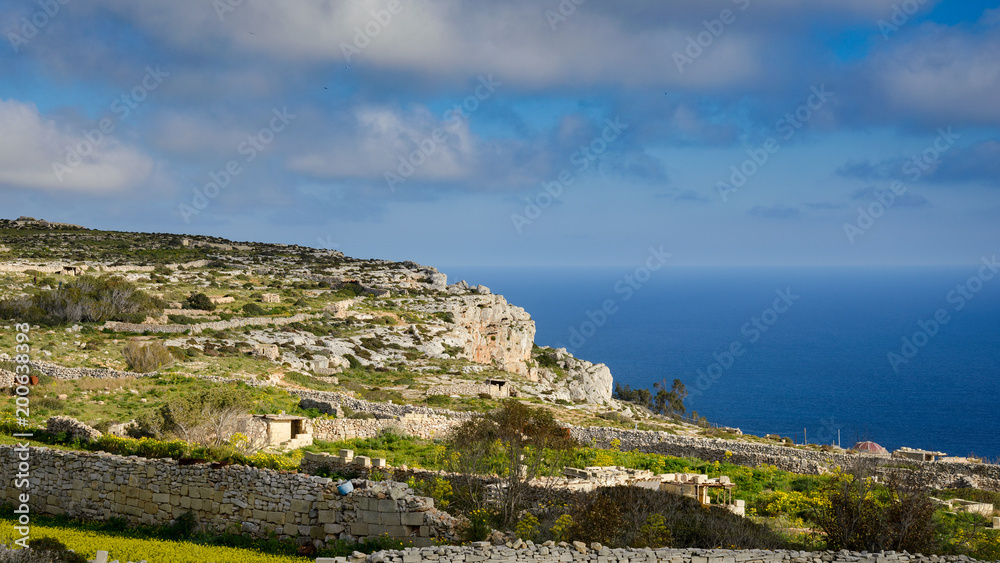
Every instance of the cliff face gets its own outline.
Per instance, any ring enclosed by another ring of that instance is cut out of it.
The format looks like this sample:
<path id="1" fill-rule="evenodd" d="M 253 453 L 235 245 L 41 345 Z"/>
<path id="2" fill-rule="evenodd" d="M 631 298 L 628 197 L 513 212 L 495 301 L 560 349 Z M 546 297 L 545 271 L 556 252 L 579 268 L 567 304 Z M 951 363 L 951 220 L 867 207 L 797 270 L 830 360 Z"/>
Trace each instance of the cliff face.
<path id="1" fill-rule="evenodd" d="M 554 349 L 544 346 L 539 352 L 540 356 L 545 354 L 554 360 L 559 369 L 541 368 L 537 370 L 539 381 L 555 391 L 554 398 L 575 401 L 584 401 L 596 404 L 607 404 L 612 398 L 613 378 L 610 369 L 604 364 L 596 364 L 576 358 L 567 352 L 565 348 Z"/>
<path id="2" fill-rule="evenodd" d="M 511 305 L 501 296 L 485 293 L 449 297 L 447 309 L 454 317 L 454 322 L 460 328 L 459 335 L 463 349 L 462 357 L 478 363 L 492 364 L 501 369 L 526 377 L 534 376 L 527 363 L 530 359 L 536 328 L 534 322 L 523 308 Z"/>

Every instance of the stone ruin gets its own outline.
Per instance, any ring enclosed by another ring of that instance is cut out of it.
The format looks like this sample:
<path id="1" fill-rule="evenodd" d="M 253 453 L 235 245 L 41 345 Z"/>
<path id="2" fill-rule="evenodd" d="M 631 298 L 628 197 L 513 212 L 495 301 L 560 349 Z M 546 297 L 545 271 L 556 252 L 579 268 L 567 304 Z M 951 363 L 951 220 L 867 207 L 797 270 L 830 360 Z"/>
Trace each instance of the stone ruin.
<path id="1" fill-rule="evenodd" d="M 714 489 L 723 491 L 724 502 L 718 505 L 740 516 L 745 516 L 745 501 L 731 498 L 736 486 L 727 475 L 709 479 L 708 475 L 679 473 L 655 474 L 649 471 L 612 466 L 610 467 L 589 467 L 582 469 L 568 467 L 563 469 L 564 481 L 553 483 L 557 487 L 577 491 L 592 491 L 600 487 L 605 487 L 625 485 L 669 492 L 677 495 L 693 498 L 706 507 L 714 505 L 708 491 Z"/>
<path id="2" fill-rule="evenodd" d="M 103 434 L 101 432 L 74 418 L 66 416 L 53 416 L 47 420 L 46 427 L 46 431 L 53 434 L 58 434 L 64 432 L 72 439 L 79 439 L 89 442 L 101 438 Z"/>

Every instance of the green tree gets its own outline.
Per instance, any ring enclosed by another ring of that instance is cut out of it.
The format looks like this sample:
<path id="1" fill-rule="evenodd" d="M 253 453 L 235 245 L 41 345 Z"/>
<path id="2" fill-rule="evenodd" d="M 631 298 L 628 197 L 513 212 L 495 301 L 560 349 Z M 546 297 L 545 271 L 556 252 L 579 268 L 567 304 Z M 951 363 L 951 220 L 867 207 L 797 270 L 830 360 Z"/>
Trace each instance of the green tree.
<path id="1" fill-rule="evenodd" d="M 500 505 L 500 516 L 504 525 L 510 524 L 521 507 L 530 481 L 554 468 L 561 467 L 559 456 L 577 445 L 567 428 L 562 427 L 548 410 L 526 406 L 515 399 L 508 399 L 496 410 L 469 420 L 452 431 L 448 444 L 454 469 L 468 476 L 495 474 L 501 476 L 497 494 Z M 482 479 L 466 478 L 466 497 L 474 502 L 483 502 L 485 495 L 481 487 Z"/>

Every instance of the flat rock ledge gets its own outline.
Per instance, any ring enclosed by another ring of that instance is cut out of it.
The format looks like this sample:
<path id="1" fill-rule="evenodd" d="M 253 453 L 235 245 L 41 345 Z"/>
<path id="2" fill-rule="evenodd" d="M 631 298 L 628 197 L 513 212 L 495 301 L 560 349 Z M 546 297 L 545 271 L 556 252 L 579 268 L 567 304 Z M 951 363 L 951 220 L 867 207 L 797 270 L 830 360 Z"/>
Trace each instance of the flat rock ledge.
<path id="1" fill-rule="evenodd" d="M 441 546 L 422 548 L 411 548 L 399 551 L 379 551 L 367 556 L 357 552 L 351 557 L 319 558 L 316 563 L 416 563 L 425 561 L 474 562 L 531 562 L 548 563 L 584 561 L 598 563 L 766 563 L 772 562 L 801 563 L 918 563 L 928 562 L 941 563 L 976 561 L 966 556 L 929 556 L 890 551 L 877 553 L 841 551 L 828 551 L 818 552 L 798 551 L 678 549 L 613 549 L 597 544 L 585 545 L 581 542 L 539 545 L 519 541 L 513 546 L 491 546 L 486 542 L 477 542 L 467 546 Z"/>

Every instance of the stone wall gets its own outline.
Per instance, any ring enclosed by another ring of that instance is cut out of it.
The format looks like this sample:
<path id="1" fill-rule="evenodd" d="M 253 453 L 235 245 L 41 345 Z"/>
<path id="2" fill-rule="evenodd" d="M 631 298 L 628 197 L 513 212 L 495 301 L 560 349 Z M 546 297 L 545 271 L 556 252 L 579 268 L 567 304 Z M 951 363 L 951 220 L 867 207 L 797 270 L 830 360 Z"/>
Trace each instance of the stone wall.
<path id="1" fill-rule="evenodd" d="M 72 263 L 52 262 L 34 264 L 28 263 L 8 263 L 0 264 L 0 272 L 23 272 L 31 270 L 49 274 L 57 274 L 62 272 L 64 266 L 72 266 Z M 101 273 L 136 272 L 154 272 L 155 266 L 123 265 L 111 265 L 95 263 L 89 265 L 88 269 L 92 274 Z M 205 267 L 211 262 L 207 260 L 197 260 L 181 264 L 167 264 L 168 268 L 176 270 L 180 267 L 189 268 Z"/>
<path id="2" fill-rule="evenodd" d="M 57 379 L 66 380 L 75 380 L 84 377 L 88 377 L 100 379 L 140 378 L 153 376 L 157 372 L 145 373 L 122 371 L 104 368 L 98 368 L 66 367 L 50 362 L 36 360 L 29 363 L 31 368 Z"/>
<path id="3" fill-rule="evenodd" d="M 359 438 L 370 438 L 379 436 L 383 431 L 390 430 L 395 431 L 401 434 L 429 440 L 445 438 L 452 428 L 461 422 L 454 418 L 436 415 L 429 415 L 409 413 L 401 417 L 390 419 L 350 419 L 346 418 L 330 419 L 314 419 L 313 424 L 313 435 L 315 439 L 327 441 L 338 441 Z"/>
<path id="4" fill-rule="evenodd" d="M 373 563 L 418 563 L 422 561 L 454 561 L 477 562 L 487 561 L 549 563 L 580 562 L 609 563 L 811 563 L 946 563 L 974 561 L 965 556 L 935 556 L 913 555 L 903 552 L 881 552 L 877 553 L 841 551 L 837 552 L 830 551 L 816 552 L 775 550 L 670 549 L 612 549 L 595 543 L 588 546 L 578 541 L 572 545 L 547 543 L 540 545 L 518 540 L 510 546 L 492 546 L 480 541 L 468 546 L 442 546 L 423 548 L 412 548 L 400 551 L 381 551 L 373 553 L 365 559 L 331 558 L 319 558 L 316 563 L 345 563 L 349 561 L 367 561 Z"/>
<path id="5" fill-rule="evenodd" d="M 258 317 L 236 318 L 226 321 L 216 321 L 189 325 L 177 324 L 148 324 L 126 323 L 114 321 L 107 321 L 102 328 L 113 330 L 117 332 L 133 332 L 140 333 L 144 332 L 157 333 L 182 333 L 189 330 L 191 334 L 197 334 L 207 329 L 222 330 L 251 326 L 272 325 L 280 326 L 322 317 L 324 313 L 302 313 L 287 317 Z"/>
<path id="6" fill-rule="evenodd" d="M 235 465 L 222 467 L 206 464 L 182 465 L 172 460 L 155 460 L 98 453 L 53 450 L 48 448 L 29 448 L 30 480 L 30 506 L 33 512 L 100 520 L 121 516 L 134 524 L 164 525 L 190 510 L 204 528 L 219 531 L 233 528 L 261 537 L 273 532 L 282 537 L 321 542 L 338 539 L 357 539 L 385 534 L 413 540 L 416 545 L 430 545 L 433 538 L 454 539 L 456 519 L 434 508 L 432 499 L 417 496 L 402 483 L 355 480 L 355 491 L 344 497 L 338 492 L 334 481 L 324 478 Z M 18 459 L 13 446 L 0 446 L 0 473 L 16 476 Z M 15 488 L 13 478 L 0 482 L 0 499 L 19 506 L 18 496 L 26 490 Z"/>
<path id="7" fill-rule="evenodd" d="M 735 464 L 754 467 L 769 464 L 784 470 L 802 474 L 819 474 L 837 466 L 846 467 L 856 462 L 861 454 L 842 454 L 822 452 L 769 444 L 732 440 L 712 439 L 678 436 L 661 432 L 630 430 L 600 427 L 577 428 L 573 427 L 570 433 L 584 444 L 592 444 L 602 448 L 608 448 L 612 440 L 620 440 L 620 450 L 627 451 L 633 450 L 682 457 L 695 457 L 709 461 L 728 461 Z M 885 458 L 877 460 L 882 465 L 904 464 L 909 467 L 920 467 L 935 475 L 935 486 L 951 486 L 957 480 L 970 481 L 978 487 L 1000 490 L 1000 465 L 979 463 L 902 461 Z"/>
<path id="8" fill-rule="evenodd" d="M 510 397 L 512 388 L 508 381 L 503 386 L 493 385 L 485 383 L 466 383 L 439 385 L 430 386 L 425 393 L 428 395 L 444 395 L 477 396 L 481 394 L 486 394 L 493 398 L 503 398 Z"/>
<path id="9" fill-rule="evenodd" d="M 288 389 L 288 391 L 302 398 L 300 405 L 303 409 L 314 408 L 329 414 L 334 414 L 337 407 L 345 407 L 353 411 L 370 413 L 377 418 L 396 418 L 411 414 L 434 415 L 447 417 L 459 420 L 465 420 L 475 415 L 471 413 L 459 412 L 422 406 L 372 402 L 358 399 L 342 393 L 321 391 Z"/>

